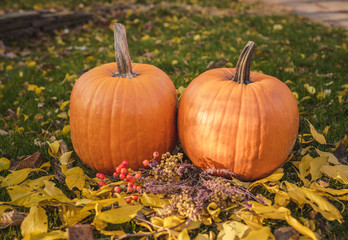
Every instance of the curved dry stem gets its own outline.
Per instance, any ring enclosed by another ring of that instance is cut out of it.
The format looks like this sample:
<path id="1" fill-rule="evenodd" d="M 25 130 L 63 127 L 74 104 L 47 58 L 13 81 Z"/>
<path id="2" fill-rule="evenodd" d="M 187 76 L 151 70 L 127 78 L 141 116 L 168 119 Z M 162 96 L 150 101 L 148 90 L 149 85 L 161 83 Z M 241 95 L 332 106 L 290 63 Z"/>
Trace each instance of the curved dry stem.
<path id="1" fill-rule="evenodd" d="M 137 74 L 133 73 L 132 68 L 131 59 L 129 53 L 126 32 L 124 25 L 119 23 L 115 23 L 114 26 L 114 39 L 115 57 L 118 69 L 118 71 L 113 74 L 114 77 L 131 78 L 135 77 Z"/>
<path id="2" fill-rule="evenodd" d="M 242 51 L 239 58 L 236 66 L 236 70 L 235 75 L 232 80 L 239 83 L 248 84 L 253 82 L 250 79 L 251 60 L 256 47 L 256 43 L 252 41 L 248 41 L 248 42 Z"/>

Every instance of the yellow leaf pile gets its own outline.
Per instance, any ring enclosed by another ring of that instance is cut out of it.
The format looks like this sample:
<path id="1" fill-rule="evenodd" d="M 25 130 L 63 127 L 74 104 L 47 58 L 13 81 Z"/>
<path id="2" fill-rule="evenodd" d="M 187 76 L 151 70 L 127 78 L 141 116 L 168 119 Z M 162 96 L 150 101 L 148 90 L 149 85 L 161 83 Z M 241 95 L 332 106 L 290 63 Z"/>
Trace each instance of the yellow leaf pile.
<path id="1" fill-rule="evenodd" d="M 348 166 L 340 163 L 333 153 L 320 150 L 316 147 L 310 146 L 304 147 L 291 156 L 292 160 L 287 164 L 297 172 L 298 182 L 293 182 L 285 178 L 286 173 L 284 168 L 280 168 L 271 175 L 263 179 L 250 183 L 245 183 L 235 180 L 236 184 L 244 187 L 255 193 L 260 201 L 248 201 L 243 204 L 237 205 L 233 204 L 222 207 L 212 201 L 206 209 L 207 215 L 195 220 L 182 216 L 177 211 L 165 213 L 167 208 L 171 203 L 168 197 L 160 194 L 140 193 L 138 201 L 134 201 L 130 204 L 125 201 L 131 196 L 125 192 L 115 193 L 113 190 L 114 186 L 126 187 L 126 183 L 122 181 L 116 182 L 110 178 L 105 179 L 107 186 L 97 187 L 98 178 L 89 178 L 81 167 L 74 166 L 73 152 L 66 149 L 66 145 L 62 140 L 51 142 L 47 142 L 48 152 L 52 158 L 50 162 L 45 162 L 38 168 L 24 168 L 16 171 L 10 170 L 6 177 L 1 177 L 1 187 L 6 189 L 10 197 L 10 201 L 0 203 L 0 214 L 6 216 L 16 208 L 23 207 L 28 208 L 29 214 L 22 213 L 20 223 L 21 233 L 24 239 L 53 239 L 60 238 L 64 239 L 68 237 L 67 228 L 81 222 L 87 222 L 95 227 L 103 235 L 119 237 L 153 236 L 156 238 L 162 236 L 172 239 L 190 239 L 191 233 L 198 232 L 195 239 L 274 239 L 270 221 L 277 222 L 281 221 L 290 226 L 308 239 L 320 239 L 320 232 L 315 223 L 315 219 L 295 217 L 291 203 L 296 205 L 298 209 L 309 209 L 329 221 L 344 222 L 340 211 L 331 201 L 348 201 L 348 190 L 344 187 L 348 182 Z M 122 225 L 130 221 L 148 231 L 139 230 L 132 233 L 127 233 L 122 230 L 112 230 L 108 226 Z M 53 220 L 49 218 L 48 207 L 57 209 L 59 219 L 62 224 L 58 230 L 49 228 Z M 308 122 L 310 133 L 306 137 L 312 136 L 318 143 L 326 144 L 325 136 L 316 131 L 313 125 Z M 10 161 L 3 157 L 0 161 L 1 172 L 9 169 Z M 210 226 L 215 226 L 218 235 L 211 231 L 200 232 Z M 337 181 L 342 187 L 330 187 L 333 181 Z M 64 191 L 58 188 L 57 181 L 64 186 Z M 6 228 L 11 222 L 4 225 Z M 308 144 L 308 141 L 300 144 Z"/>

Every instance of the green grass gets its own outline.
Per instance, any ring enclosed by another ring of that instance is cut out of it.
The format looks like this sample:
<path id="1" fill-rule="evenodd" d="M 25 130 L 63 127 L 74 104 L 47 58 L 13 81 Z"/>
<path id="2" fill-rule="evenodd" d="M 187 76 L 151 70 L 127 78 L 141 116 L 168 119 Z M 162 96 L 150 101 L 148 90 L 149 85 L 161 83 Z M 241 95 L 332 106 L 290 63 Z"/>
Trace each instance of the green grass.
<path id="1" fill-rule="evenodd" d="M 180 6 L 172 7 L 156 7 L 144 12 L 129 12 L 117 21 L 126 25 L 130 54 L 133 62 L 146 63 L 157 66 L 170 76 L 176 87 L 187 86 L 192 79 L 204 72 L 211 61 L 215 63 L 226 59 L 226 67 L 234 66 L 243 47 L 248 40 L 256 41 L 257 48 L 252 65 L 252 70 L 274 76 L 287 83 L 291 90 L 299 95 L 298 104 L 302 117 L 307 119 L 320 131 L 327 126 L 331 126 L 326 138 L 329 143 L 336 143 L 347 134 L 347 97 L 346 92 L 348 61 L 348 34 L 343 29 L 329 28 L 296 15 L 252 15 L 240 10 L 254 7 L 233 2 L 228 4 L 223 1 L 180 1 L 186 4 L 201 5 L 205 7 L 232 7 L 237 10 L 235 15 L 227 16 L 212 16 L 184 10 Z M 31 154 L 39 149 L 49 159 L 46 146 L 36 146 L 35 142 L 45 142 L 53 138 L 65 140 L 72 150 L 70 137 L 60 133 L 64 126 L 70 124 L 68 119 L 60 118 L 57 114 L 67 111 L 68 107 L 63 110 L 59 109 L 61 103 L 68 100 L 74 83 L 78 76 L 87 70 L 105 63 L 114 62 L 113 49 L 113 36 L 112 29 L 97 20 L 77 30 L 72 28 L 68 34 L 61 31 L 35 39 L 6 42 L 6 51 L 15 53 L 18 57 L 13 59 L 0 57 L 0 129 L 7 131 L 10 135 L 0 137 L 0 154 L 7 154 L 16 159 L 23 155 Z M 4 9 L 11 11 L 19 8 L 32 9 L 34 5 L 41 7 L 58 5 L 53 1 L 2 1 L 0 6 Z M 330 239 L 342 239 L 347 235 L 348 224 L 330 223 L 323 237 Z M 93 1 L 73 1 L 65 1 L 63 6 L 72 9 L 77 9 L 82 2 L 86 8 L 92 6 Z M 11 227 L 4 231 L 2 239 L 12 239 L 21 235 L 18 227 Z M 34 84 L 45 89 L 39 94 L 28 90 L 27 84 Z M 6 113 L 8 109 L 21 112 L 18 119 L 13 119 Z M 296 218 L 309 213 L 294 207 L 292 213 Z M 301 121 L 300 133 L 308 133 L 309 129 L 305 121 Z M 309 94 L 303 84 L 308 84 L 316 89 L 316 94 Z M 326 90 L 332 93 L 323 99 L 318 99 L 317 94 Z M 0 201 L 8 200 L 6 193 L 1 189 Z M 292 174 L 286 174 L 285 178 L 300 181 Z M 74 46 L 85 47 L 86 50 L 67 49 Z M 293 173 L 292 164 L 287 164 L 284 168 Z M 107 21 L 112 22 L 113 16 L 106 16 Z M 36 115 L 41 114 L 43 119 L 35 120 Z M 345 187 L 337 183 L 331 183 L 338 188 Z M 136 1 L 139 5 L 147 1 Z M 347 210 L 343 218 L 348 219 Z M 301 147 L 296 144 L 295 151 Z M 322 218 L 315 224 L 320 225 Z M 145 26 L 152 26 L 151 31 Z"/>

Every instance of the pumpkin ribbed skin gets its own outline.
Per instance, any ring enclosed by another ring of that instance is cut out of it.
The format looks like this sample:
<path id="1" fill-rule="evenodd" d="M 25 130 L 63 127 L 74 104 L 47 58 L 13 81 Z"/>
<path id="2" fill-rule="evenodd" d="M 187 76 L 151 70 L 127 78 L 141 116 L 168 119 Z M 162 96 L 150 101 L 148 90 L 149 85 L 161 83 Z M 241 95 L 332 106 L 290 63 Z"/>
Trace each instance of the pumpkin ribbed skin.
<path id="1" fill-rule="evenodd" d="M 178 117 L 178 131 L 180 140 L 185 152 L 195 165 L 203 169 L 211 168 L 226 169 L 236 174 L 237 178 L 245 181 L 249 181 L 265 177 L 284 164 L 295 143 L 298 131 L 298 121 L 299 115 L 296 101 L 290 89 L 282 82 L 274 77 L 254 72 L 250 72 L 251 83 L 247 84 L 238 83 L 232 80 L 236 70 L 234 69 L 221 68 L 210 70 L 202 74 L 192 81 L 184 92 L 180 102 Z"/>
<path id="2" fill-rule="evenodd" d="M 133 73 L 140 74 L 132 78 L 113 77 L 113 73 L 117 71 L 116 63 L 108 63 L 93 69 L 82 75 L 74 85 L 70 100 L 70 117 L 71 137 L 74 149 L 81 160 L 95 171 L 112 174 L 117 166 L 124 160 L 129 160 L 129 168 L 136 169 L 142 166 L 142 161 L 151 157 L 153 152 L 157 150 L 160 154 L 173 150 L 176 143 L 177 136 L 175 120 L 177 99 L 175 87 L 170 79 L 163 71 L 152 65 L 132 63 Z"/>

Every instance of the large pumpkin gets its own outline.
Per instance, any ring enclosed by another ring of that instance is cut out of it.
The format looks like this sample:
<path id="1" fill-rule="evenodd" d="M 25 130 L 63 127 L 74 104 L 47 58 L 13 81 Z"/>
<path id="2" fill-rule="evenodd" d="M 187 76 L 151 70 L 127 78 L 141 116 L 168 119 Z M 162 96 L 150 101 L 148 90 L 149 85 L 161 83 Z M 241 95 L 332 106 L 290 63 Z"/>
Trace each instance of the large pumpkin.
<path id="1" fill-rule="evenodd" d="M 128 51 L 125 28 L 120 24 L 114 24 L 116 63 L 110 63 L 94 68 L 81 76 L 74 85 L 70 100 L 70 117 L 71 137 L 74 149 L 81 160 L 96 171 L 104 173 L 113 173 L 118 165 L 124 160 L 128 160 L 130 168 L 137 169 L 142 166 L 142 161 L 151 157 L 153 152 L 157 150 L 160 154 L 173 150 L 177 140 L 176 123 L 176 110 L 177 98 L 174 84 L 166 74 L 155 66 L 144 64 L 131 63 Z"/>
<path id="2" fill-rule="evenodd" d="M 265 177 L 284 164 L 294 145 L 297 136 L 299 116 L 296 100 L 288 87 L 277 78 L 263 74 L 250 71 L 251 58 L 255 48 L 255 43 L 248 42 L 239 59 L 236 68 L 220 68 L 207 71 L 200 75 L 192 81 L 184 92 L 180 102 L 178 116 L 178 126 L 179 138 L 185 152 L 195 165 L 203 169 L 210 169 L 217 174 L 229 171 L 242 180 L 249 181 Z"/>

